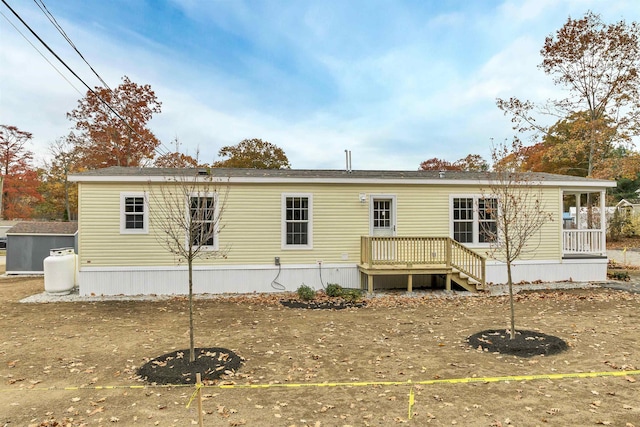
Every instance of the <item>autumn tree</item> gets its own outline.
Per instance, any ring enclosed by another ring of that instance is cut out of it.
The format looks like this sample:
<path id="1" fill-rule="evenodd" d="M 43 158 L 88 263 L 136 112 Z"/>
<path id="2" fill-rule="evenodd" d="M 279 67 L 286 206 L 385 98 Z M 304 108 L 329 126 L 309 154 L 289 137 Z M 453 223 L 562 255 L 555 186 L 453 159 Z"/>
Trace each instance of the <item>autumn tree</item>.
<path id="1" fill-rule="evenodd" d="M 616 180 L 625 179 L 635 179 L 640 170 L 640 152 L 626 149 L 622 147 L 618 147 L 612 151 L 611 155 L 603 161 L 599 168 L 594 173 L 594 178 L 610 179 L 615 178 Z"/>
<path id="2" fill-rule="evenodd" d="M 537 234 L 546 223 L 553 220 L 552 214 L 546 211 L 540 187 L 540 178 L 534 174 L 522 171 L 516 154 L 522 151 L 522 144 L 516 137 L 510 145 L 500 144 L 492 149 L 493 172 L 489 175 L 490 183 L 489 187 L 483 191 L 483 200 L 478 208 L 482 234 L 490 244 L 489 257 L 502 262 L 506 265 L 510 304 L 510 337 L 515 339 L 515 317 L 512 270 L 514 261 L 529 253 L 533 253 L 537 248 L 536 242 Z"/>
<path id="3" fill-rule="evenodd" d="M 446 160 L 437 158 L 433 158 L 423 161 L 420 165 L 419 170 L 432 171 L 473 171 L 477 172 L 481 171 L 485 171 L 489 169 L 489 164 L 479 155 L 475 154 L 471 154 L 452 163 Z"/>
<path id="4" fill-rule="evenodd" d="M 76 173 L 84 170 L 78 159 L 79 155 L 76 146 L 76 135 L 71 133 L 65 137 L 60 138 L 50 144 L 49 149 L 52 158 L 45 163 L 45 169 L 41 176 L 40 191 L 44 199 L 38 204 L 36 211 L 39 217 L 58 220 L 69 220 L 77 218 L 77 185 L 69 182 L 68 177 L 69 173 Z"/>
<path id="5" fill-rule="evenodd" d="M 583 18 L 577 19 L 569 18 L 562 28 L 546 38 L 541 53 L 543 60 L 539 67 L 553 78 L 554 83 L 567 91 L 568 97 L 561 99 L 550 100 L 544 105 L 538 106 L 530 101 L 523 101 L 515 97 L 497 100 L 498 107 L 511 117 L 514 127 L 519 131 L 533 131 L 536 136 L 548 134 L 549 128 L 540 124 L 536 119 L 541 112 L 551 114 L 561 119 L 574 121 L 573 135 L 581 137 L 581 145 L 574 146 L 586 154 L 586 176 L 593 176 L 598 157 L 612 146 L 631 143 L 631 139 L 640 133 L 640 26 L 635 22 L 628 25 L 623 21 L 606 25 L 597 14 L 588 11 Z"/>
<path id="6" fill-rule="evenodd" d="M 550 164 L 546 156 L 547 150 L 545 143 L 541 142 L 530 146 L 522 146 L 521 152 L 516 155 L 521 159 L 520 170 L 525 171 L 545 172 L 558 173 L 562 173 L 556 166 L 555 164 Z"/>
<path id="7" fill-rule="evenodd" d="M 455 165 L 450 162 L 446 160 L 434 157 L 421 162 L 419 170 L 428 171 L 442 171 L 461 170 L 459 166 Z"/>
<path id="8" fill-rule="evenodd" d="M 289 169 L 291 166 L 287 157 L 283 150 L 275 145 L 266 141 L 259 139 L 245 139 L 236 145 L 222 147 L 217 154 L 224 159 L 213 163 L 213 167 L 242 168 L 267 169 Z"/>
<path id="9" fill-rule="evenodd" d="M 600 169 L 615 147 L 614 142 L 616 135 L 615 127 L 610 125 L 610 121 L 606 118 L 594 121 L 590 119 L 588 112 L 581 111 L 570 115 L 550 127 L 543 140 L 546 148 L 545 156 L 548 162 L 556 167 L 560 173 L 579 176 L 594 176 L 595 172 Z M 592 143 L 595 139 L 596 143 Z"/>
<path id="10" fill-rule="evenodd" d="M 457 161 L 452 164 L 458 167 L 462 170 L 465 171 L 480 172 L 489 170 L 489 165 L 486 160 L 479 155 L 475 154 L 469 154 L 464 158 Z"/>
<path id="11" fill-rule="evenodd" d="M 92 91 L 88 91 L 85 97 L 79 100 L 77 107 L 66 116 L 75 123 L 75 128 L 82 133 L 77 140 L 78 153 L 82 158 L 82 163 L 89 169 L 101 168 L 111 166 L 140 166 L 144 161 L 152 159 L 160 142 L 147 126 L 154 114 L 161 112 L 161 105 L 150 85 L 139 85 L 124 76 L 120 85 L 114 89 L 97 87 Z"/>
<path id="12" fill-rule="evenodd" d="M 38 175 L 36 170 L 32 168 L 30 164 L 34 155 L 26 146 L 33 136 L 30 132 L 22 131 L 15 126 L 0 125 L 0 158 L 2 198 L 1 205 L 2 215 L 4 219 L 27 218 L 32 218 L 34 204 L 42 198 L 37 190 L 38 184 Z"/>
<path id="13" fill-rule="evenodd" d="M 148 198 L 150 217 L 150 227 L 153 231 L 158 243 L 177 258 L 178 262 L 186 262 L 188 269 L 188 296 L 189 312 L 190 362 L 195 361 L 195 349 L 193 309 L 193 264 L 198 259 L 208 259 L 224 257 L 227 251 L 219 245 L 218 236 L 226 203 L 227 190 L 223 182 L 212 176 L 209 169 L 199 168 L 190 168 L 186 169 L 176 169 L 176 175 L 168 179 L 162 184 L 149 183 Z"/>
<path id="14" fill-rule="evenodd" d="M 172 143 L 176 150 L 159 155 L 154 161 L 154 166 L 162 168 L 182 168 L 195 167 L 199 166 L 197 159 L 187 154 L 180 152 L 180 146 L 181 144 L 177 136 Z M 198 153 L 196 153 L 196 157 L 198 157 Z"/>

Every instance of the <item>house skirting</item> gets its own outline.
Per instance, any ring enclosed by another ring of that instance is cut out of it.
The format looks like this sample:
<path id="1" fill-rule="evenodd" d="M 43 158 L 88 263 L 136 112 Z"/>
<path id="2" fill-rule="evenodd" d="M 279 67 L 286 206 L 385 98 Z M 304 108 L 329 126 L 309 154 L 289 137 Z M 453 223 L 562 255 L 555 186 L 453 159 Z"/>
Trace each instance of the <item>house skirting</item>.
<path id="1" fill-rule="evenodd" d="M 605 281 L 607 278 L 607 258 L 576 258 L 574 259 L 565 259 L 550 261 L 517 261 L 512 264 L 512 278 L 514 283 L 525 281 L 530 282 L 538 281 L 547 282 L 569 281 L 580 282 L 590 282 Z M 507 271 L 506 264 L 499 262 L 486 260 L 486 283 L 503 284 L 507 283 Z"/>
<path id="2" fill-rule="evenodd" d="M 359 276 L 356 264 L 317 265 L 306 265 L 258 266 L 235 266 L 223 267 L 201 266 L 194 267 L 193 274 L 194 293 L 209 293 L 213 294 L 234 293 L 265 293 L 287 291 L 295 291 L 302 283 L 315 289 L 321 289 L 329 283 L 337 283 L 344 287 L 359 287 Z M 141 295 L 146 294 L 169 295 L 181 295 L 188 294 L 188 270 L 186 266 L 169 266 L 165 267 L 81 267 L 79 274 L 79 295 Z"/>
<path id="3" fill-rule="evenodd" d="M 336 283 L 349 288 L 360 288 L 362 281 L 356 264 L 323 264 L 321 268 L 315 264 L 299 264 L 301 265 L 263 266 L 248 265 L 223 267 L 201 266 L 194 267 L 194 293 L 212 293 L 210 294 L 295 291 L 303 283 L 315 289 L 321 289 L 329 283 Z M 188 294 L 188 271 L 186 266 L 168 266 L 164 267 L 81 267 L 79 274 L 79 290 L 81 295 L 142 295 L 146 294 L 169 295 L 181 295 Z M 520 261 L 515 263 L 512 271 L 514 282 L 529 281 L 569 281 L 582 282 L 606 280 L 607 259 L 603 258 L 591 259 L 566 259 L 551 261 Z M 486 283 L 502 284 L 507 282 L 506 264 L 487 260 L 486 269 Z M 406 287 L 406 276 L 381 276 L 375 278 L 374 288 L 378 290 L 397 287 Z M 415 277 L 414 283 L 415 287 L 426 286 L 433 282 L 433 278 L 428 276 Z"/>

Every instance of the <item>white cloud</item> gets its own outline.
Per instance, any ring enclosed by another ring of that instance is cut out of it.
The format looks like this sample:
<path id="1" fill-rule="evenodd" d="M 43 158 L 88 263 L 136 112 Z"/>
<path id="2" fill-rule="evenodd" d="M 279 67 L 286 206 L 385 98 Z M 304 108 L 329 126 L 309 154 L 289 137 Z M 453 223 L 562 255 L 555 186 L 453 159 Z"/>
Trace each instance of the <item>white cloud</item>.
<path id="1" fill-rule="evenodd" d="M 283 148 L 295 168 L 344 167 L 344 149 L 352 149 L 356 168 L 416 169 L 421 161 L 438 155 L 452 161 L 474 152 L 488 157 L 490 137 L 500 140 L 511 135 L 510 123 L 495 106 L 495 98 L 515 96 L 538 101 L 558 96 L 559 91 L 537 66 L 544 37 L 562 26 L 569 13 L 576 16 L 600 3 L 544 0 L 506 1 L 493 8 L 471 2 L 461 7 L 444 3 L 407 6 L 400 2 L 358 5 L 347 2 L 281 2 L 271 3 L 177 0 L 172 3 L 183 15 L 181 25 L 197 25 L 196 40 L 181 40 L 184 50 L 123 24 L 107 27 L 96 13 L 90 22 L 58 16 L 58 20 L 101 75 L 112 85 L 117 85 L 124 74 L 139 84 L 150 84 L 163 104 L 163 112 L 151 121 L 152 130 L 167 146 L 176 135 L 192 154 L 198 145 L 203 160 L 212 161 L 220 147 L 251 138 L 263 138 Z M 80 96 L 8 25 L 1 25 L 0 112 L 4 122 L 34 133 L 38 153 L 45 155 L 47 143 L 67 133 L 71 124 L 64 115 L 77 105 Z M 93 86 L 99 82 L 61 40 L 50 25 L 24 4 L 21 11 L 53 46 Z M 640 19 L 640 11 L 626 0 L 609 1 L 605 12 L 617 19 L 624 12 L 628 21 Z M 200 56 L 193 57 L 187 47 L 195 45 Z M 189 32 L 177 28 L 173 34 L 178 38 Z M 228 39 L 228 46 L 221 46 L 216 37 Z M 73 81 L 84 94 L 85 88 Z"/>

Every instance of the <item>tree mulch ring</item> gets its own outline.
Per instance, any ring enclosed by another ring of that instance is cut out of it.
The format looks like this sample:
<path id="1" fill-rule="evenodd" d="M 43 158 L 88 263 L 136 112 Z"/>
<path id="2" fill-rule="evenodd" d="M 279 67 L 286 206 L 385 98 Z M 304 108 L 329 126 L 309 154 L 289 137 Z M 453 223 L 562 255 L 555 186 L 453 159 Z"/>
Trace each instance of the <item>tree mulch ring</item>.
<path id="1" fill-rule="evenodd" d="M 337 300 L 313 301 L 303 301 L 292 299 L 280 300 L 280 302 L 283 306 L 290 308 L 317 309 L 332 309 L 337 310 L 349 308 L 361 308 L 366 306 L 366 302 L 362 301 L 355 302 L 351 301 Z"/>
<path id="2" fill-rule="evenodd" d="M 516 330 L 515 338 L 511 340 L 509 331 L 503 329 L 499 330 L 488 330 L 482 331 L 468 337 L 468 342 L 471 347 L 484 351 L 513 355 L 521 357 L 530 357 L 538 355 L 551 355 L 559 353 L 568 349 L 567 343 L 560 338 L 535 331 L 523 330 Z"/>
<path id="3" fill-rule="evenodd" d="M 150 360 L 139 368 L 137 372 L 139 376 L 149 383 L 156 384 L 196 384 L 196 373 L 201 373 L 201 380 L 215 380 L 226 374 L 233 374 L 243 362 L 242 358 L 232 351 L 224 348 L 212 347 L 210 348 L 195 348 L 195 362 L 189 362 L 189 349 L 171 352 Z"/>

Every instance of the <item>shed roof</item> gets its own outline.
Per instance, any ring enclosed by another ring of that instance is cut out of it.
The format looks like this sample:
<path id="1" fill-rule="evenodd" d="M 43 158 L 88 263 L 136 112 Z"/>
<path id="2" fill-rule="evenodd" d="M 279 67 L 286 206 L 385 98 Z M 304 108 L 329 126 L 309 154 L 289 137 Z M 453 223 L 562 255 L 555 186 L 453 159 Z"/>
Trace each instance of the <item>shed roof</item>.
<path id="1" fill-rule="evenodd" d="M 7 235 L 26 234 L 62 235 L 74 235 L 78 229 L 78 222 L 47 222 L 25 221 L 17 224 L 7 231 Z"/>

